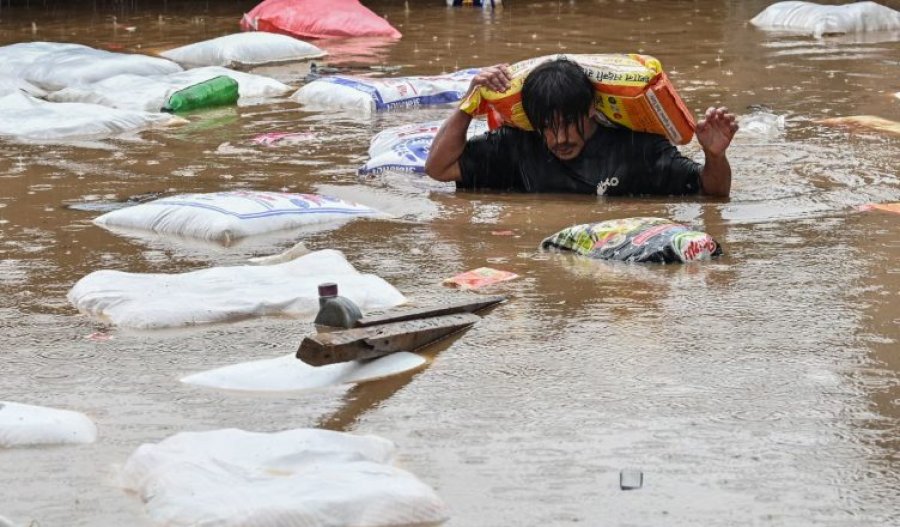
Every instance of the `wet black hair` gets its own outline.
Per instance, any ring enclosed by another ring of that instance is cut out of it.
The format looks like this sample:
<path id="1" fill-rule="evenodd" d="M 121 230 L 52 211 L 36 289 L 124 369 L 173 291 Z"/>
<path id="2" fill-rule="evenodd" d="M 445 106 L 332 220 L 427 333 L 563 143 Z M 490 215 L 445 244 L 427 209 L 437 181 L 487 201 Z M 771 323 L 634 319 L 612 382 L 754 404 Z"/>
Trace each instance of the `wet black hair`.
<path id="1" fill-rule="evenodd" d="M 535 130 L 542 135 L 545 130 L 550 129 L 556 132 L 559 127 L 566 127 L 574 123 L 580 136 L 584 136 L 582 118 L 588 115 L 594 99 L 594 88 L 588 77 L 579 65 L 568 59 L 561 58 L 543 63 L 530 72 L 524 82 L 522 93 L 522 102 L 524 111 Z"/>

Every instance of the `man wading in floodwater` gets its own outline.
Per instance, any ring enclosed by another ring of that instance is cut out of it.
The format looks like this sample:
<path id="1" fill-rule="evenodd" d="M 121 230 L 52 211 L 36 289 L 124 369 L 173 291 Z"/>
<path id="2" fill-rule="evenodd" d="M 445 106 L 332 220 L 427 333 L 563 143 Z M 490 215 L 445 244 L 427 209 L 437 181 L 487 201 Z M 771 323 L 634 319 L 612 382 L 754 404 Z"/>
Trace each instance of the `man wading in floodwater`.
<path id="1" fill-rule="evenodd" d="M 434 139 L 425 167 L 428 176 L 440 181 L 454 181 L 460 189 L 491 189 L 522 192 L 563 192 L 594 193 L 614 196 L 649 194 L 665 195 L 702 194 L 725 197 L 730 193 L 731 169 L 725 153 L 738 128 L 734 116 L 724 108 L 710 108 L 696 126 L 696 136 L 705 153 L 705 164 L 701 165 L 683 156 L 665 137 L 626 129 L 601 127 L 591 117 L 593 112 L 594 88 L 580 67 L 572 61 L 561 59 L 541 64 L 527 76 L 522 91 L 523 109 L 537 132 L 530 132 L 508 127 L 466 140 L 466 133 L 472 117 L 461 110 L 456 111 L 443 125 Z M 501 92 L 509 88 L 511 77 L 505 65 L 484 68 L 472 80 L 470 91 L 482 85 Z"/>

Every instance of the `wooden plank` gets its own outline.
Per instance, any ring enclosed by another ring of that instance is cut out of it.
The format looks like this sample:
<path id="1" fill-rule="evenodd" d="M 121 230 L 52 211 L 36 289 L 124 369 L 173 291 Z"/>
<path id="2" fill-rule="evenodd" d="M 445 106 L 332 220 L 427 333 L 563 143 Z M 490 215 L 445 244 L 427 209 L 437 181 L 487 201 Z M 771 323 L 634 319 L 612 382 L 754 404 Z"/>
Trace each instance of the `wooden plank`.
<path id="1" fill-rule="evenodd" d="M 376 315 L 363 317 L 357 321 L 357 327 L 367 327 L 375 325 L 439 316 L 461 313 L 473 313 L 500 303 L 507 299 L 503 296 L 486 296 L 452 302 L 420 308 L 399 309 Z"/>
<path id="2" fill-rule="evenodd" d="M 309 365 L 318 366 L 342 362 L 375 358 L 398 351 L 411 351 L 441 339 L 453 333 L 469 327 L 480 320 L 479 316 L 469 313 L 461 313 L 385 324 L 318 334 L 304 338 L 295 356 Z"/>

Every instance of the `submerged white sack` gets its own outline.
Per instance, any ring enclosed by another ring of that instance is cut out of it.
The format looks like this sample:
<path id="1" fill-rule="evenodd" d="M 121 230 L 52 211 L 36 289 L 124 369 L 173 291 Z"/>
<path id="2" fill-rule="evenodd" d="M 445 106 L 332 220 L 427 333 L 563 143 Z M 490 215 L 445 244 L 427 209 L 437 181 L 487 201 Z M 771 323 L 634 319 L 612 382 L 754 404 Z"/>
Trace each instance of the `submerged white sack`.
<path id="1" fill-rule="evenodd" d="M 55 52 L 69 50 L 90 50 L 88 46 L 78 44 L 47 42 L 25 42 L 0 47 L 0 74 L 15 77 L 21 78 L 25 69 L 40 61 L 45 57 Z"/>
<path id="2" fill-rule="evenodd" d="M 175 63 L 166 59 L 136 54 L 117 53 L 89 48 L 79 47 L 59 50 L 41 56 L 39 60 L 21 70 L 22 78 L 46 90 L 55 91 L 70 86 L 94 83 L 120 74 L 131 74 L 143 76 L 162 75 L 183 71 L 181 67 Z"/>
<path id="3" fill-rule="evenodd" d="M 300 194 L 254 191 L 227 191 L 207 194 L 184 194 L 163 198 L 110 212 L 95 219 L 94 224 L 109 229 L 113 228 L 154 232 L 159 234 L 200 239 L 228 245 L 242 238 L 323 223 L 342 224 L 355 218 L 377 216 L 381 213 L 366 206 L 332 197 L 312 194 Z"/>
<path id="4" fill-rule="evenodd" d="M 751 24 L 764 30 L 788 31 L 811 35 L 817 38 L 827 35 L 865 32 L 900 31 L 900 12 L 871 1 L 851 3 L 843 5 L 822 5 L 801 1 L 786 1 L 776 3 L 768 7 L 751 20 Z"/>
<path id="5" fill-rule="evenodd" d="M 410 172 L 424 174 L 424 168 L 431 145 L 443 121 L 433 121 L 424 123 L 407 125 L 386 129 L 375 135 L 371 141 L 368 153 L 371 159 L 358 169 L 358 175 L 373 175 L 388 171 Z M 471 122 L 467 132 L 467 138 L 482 134 L 489 130 L 485 120 L 476 120 Z"/>
<path id="6" fill-rule="evenodd" d="M 174 527 L 207 525 L 221 527 L 378 527 L 432 524 L 446 520 L 448 510 L 434 491 L 411 474 L 394 466 L 395 447 L 390 441 L 376 436 L 363 436 L 317 429 L 298 429 L 266 434 L 227 429 L 202 432 L 182 432 L 155 444 L 143 444 L 131 455 L 121 473 L 121 485 L 141 498 L 149 515 L 157 524 Z"/>
<path id="7" fill-rule="evenodd" d="M 23 93 L 13 93 L 0 98 L 0 137 L 9 137 L 21 140 L 47 141 L 80 138 L 97 138 L 182 123 L 183 119 L 171 115 L 115 109 L 93 104 L 48 102 L 31 97 Z"/>
<path id="8" fill-rule="evenodd" d="M 341 294 L 354 302 L 364 311 L 390 308 L 405 302 L 405 296 L 379 276 L 359 273 L 338 250 L 321 250 L 277 265 L 247 265 L 211 268 L 178 274 L 145 274 L 106 270 L 96 271 L 79 280 L 68 294 L 68 300 L 81 312 L 122 327 L 150 329 L 232 321 L 262 316 L 286 316 L 312 320 L 318 311 L 318 285 L 325 282 L 337 282 Z"/>
<path id="9" fill-rule="evenodd" d="M 7 76 L 0 74 L 0 97 L 14 93 L 22 93 L 36 97 L 42 97 L 47 95 L 47 92 L 18 77 Z"/>
<path id="10" fill-rule="evenodd" d="M 372 78 L 341 76 L 323 77 L 310 82 L 290 97 L 310 109 L 350 109 L 370 113 L 383 110 L 441 104 L 459 101 L 465 94 L 473 77 L 479 70 L 464 70 L 447 75 L 426 77 Z"/>
<path id="11" fill-rule="evenodd" d="M 407 352 L 398 352 L 368 361 L 355 361 L 316 367 L 311 366 L 298 359 L 293 353 L 279 358 L 246 362 L 197 373 L 182 378 L 181 382 L 188 384 L 228 390 L 263 392 L 300 391 L 368 381 L 393 375 L 414 369 L 425 363 L 425 359 L 419 355 Z"/>
<path id="12" fill-rule="evenodd" d="M 85 415 L 77 412 L 3 401 L 0 401 L 0 447 L 77 443 L 91 443 L 96 440 L 97 430 L 95 424 Z"/>
<path id="13" fill-rule="evenodd" d="M 151 76 L 141 76 L 130 74 L 117 75 L 92 84 L 70 87 L 50 94 L 49 100 L 59 102 L 80 102 L 97 104 L 117 108 L 157 112 L 166 106 L 172 94 L 183 89 L 223 75 L 230 77 L 236 81 L 241 99 L 253 99 L 277 97 L 288 93 L 292 88 L 272 78 L 236 71 L 226 68 L 214 66 L 194 69 L 167 75 Z"/>
<path id="14" fill-rule="evenodd" d="M 173 49 L 160 53 L 161 56 L 174 61 L 186 67 L 211 66 L 255 66 L 274 63 L 295 61 L 322 57 L 326 54 L 323 50 L 311 44 L 287 35 L 264 32 L 246 32 L 224 36 Z"/>

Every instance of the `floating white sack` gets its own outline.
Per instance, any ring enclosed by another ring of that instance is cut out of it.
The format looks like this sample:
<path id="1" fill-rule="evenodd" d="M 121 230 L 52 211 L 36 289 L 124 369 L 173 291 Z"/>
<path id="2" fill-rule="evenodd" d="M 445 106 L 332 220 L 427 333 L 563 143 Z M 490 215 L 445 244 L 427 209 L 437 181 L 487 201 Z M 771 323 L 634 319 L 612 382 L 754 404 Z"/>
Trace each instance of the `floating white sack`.
<path id="1" fill-rule="evenodd" d="M 738 120 L 740 128 L 738 133 L 742 136 L 753 136 L 758 138 L 773 139 L 782 136 L 785 130 L 785 124 L 786 116 L 763 111 L 760 111 L 740 116 Z"/>
<path id="2" fill-rule="evenodd" d="M 817 38 L 827 35 L 865 32 L 900 31 L 900 12 L 870 1 L 853 3 L 842 5 L 821 5 L 809 2 L 797 1 L 788 1 L 772 4 L 751 20 L 751 24 L 764 30 L 788 31 L 811 35 Z"/>
<path id="3" fill-rule="evenodd" d="M 143 76 L 162 75 L 183 71 L 181 67 L 174 62 L 161 58 L 135 54 L 116 53 L 84 47 L 76 47 L 56 51 L 42 55 L 40 59 L 21 70 L 22 78 L 46 90 L 55 91 L 71 86 L 94 83 L 121 74 L 131 74 Z"/>
<path id="4" fill-rule="evenodd" d="M 77 412 L 3 401 L 0 401 L 0 447 L 8 447 L 53 444 L 82 443 L 91 443 L 95 441 L 97 433 L 95 424 L 85 415 Z"/>
<path id="5" fill-rule="evenodd" d="M 135 451 L 124 466 L 121 476 L 122 487 L 137 494 L 144 503 L 147 513 L 157 524 L 175 527 L 207 525 L 221 527 L 378 527 L 434 524 L 447 519 L 448 509 L 434 491 L 411 474 L 393 466 L 395 447 L 390 441 L 376 436 L 363 436 L 317 429 L 298 429 L 266 434 L 227 429 L 204 432 L 183 432 L 170 437 L 157 444 L 144 444 Z"/>
<path id="6" fill-rule="evenodd" d="M 464 70 L 447 75 L 426 77 L 374 78 L 335 76 L 319 78 L 300 88 L 291 98 L 311 109 L 344 109 L 359 110 L 367 113 L 398 108 L 406 108 L 455 102 L 460 100 L 465 94 L 473 77 L 479 70 Z"/>
<path id="7" fill-rule="evenodd" d="M 218 193 L 177 195 L 110 212 L 95 219 L 94 224 L 109 229 L 115 228 L 154 232 L 160 234 L 194 238 L 228 245 L 242 238 L 323 223 L 331 223 L 338 225 L 355 218 L 377 216 L 381 213 L 366 206 L 323 195 L 249 191 L 227 191 Z"/>
<path id="8" fill-rule="evenodd" d="M 123 110 L 91 104 L 73 103 L 56 103 L 40 100 L 21 93 L 13 93 L 0 98 L 0 137 L 11 137 L 15 139 L 45 141 L 92 137 L 103 137 L 184 122 L 183 119 L 166 114 L 160 114 Z"/>
<path id="9" fill-rule="evenodd" d="M 25 42 L 0 47 L 0 74 L 21 78 L 24 70 L 52 53 L 67 50 L 87 50 L 92 49 L 87 46 L 76 44 L 48 42 Z"/>
<path id="10" fill-rule="evenodd" d="M 309 43 L 286 35 L 264 32 L 244 32 L 246 33 L 233 34 L 173 49 L 160 53 L 164 57 L 174 61 L 186 67 L 211 66 L 254 66 L 273 63 L 295 61 L 322 57 L 326 54 L 323 50 Z"/>
<path id="11" fill-rule="evenodd" d="M 371 141 L 368 153 L 371 159 L 357 171 L 359 175 L 370 175 L 379 174 L 386 171 L 397 171 L 424 174 L 424 167 L 432 143 L 443 121 L 432 121 L 424 123 L 407 125 L 386 129 L 375 135 Z M 467 131 L 467 138 L 482 134 L 488 131 L 487 121 L 475 120 L 470 125 Z"/>
<path id="12" fill-rule="evenodd" d="M 50 94 L 49 100 L 59 102 L 80 102 L 98 104 L 116 108 L 158 112 L 167 104 L 169 99 L 175 92 L 222 75 L 228 76 L 238 82 L 239 95 L 243 99 L 270 98 L 284 95 L 290 91 L 290 87 L 274 79 L 258 75 L 236 71 L 226 68 L 213 66 L 188 70 L 167 75 L 153 76 L 141 76 L 130 74 L 117 75 L 92 84 L 70 87 Z"/>
<path id="13" fill-rule="evenodd" d="M 311 366 L 297 359 L 294 353 L 278 358 L 253 361 L 236 364 L 193 374 L 182 378 L 181 382 L 188 384 L 228 390 L 267 392 L 294 391 L 313 389 L 368 381 L 393 375 L 414 369 L 424 364 L 425 360 L 422 356 L 407 352 L 398 352 L 369 361 L 354 361 L 317 367 Z"/>
<path id="14" fill-rule="evenodd" d="M 0 75 L 0 97 L 14 93 L 24 93 L 36 97 L 41 97 L 46 96 L 47 92 L 20 78 L 8 76 Z"/>
<path id="15" fill-rule="evenodd" d="M 261 316 L 286 316 L 312 320 L 319 310 L 317 285 L 326 282 L 337 282 L 341 294 L 354 302 L 364 311 L 390 308 L 405 302 L 403 294 L 378 276 L 359 273 L 338 250 L 321 250 L 282 264 L 217 267 L 177 274 L 145 274 L 106 270 L 96 271 L 79 280 L 68 294 L 69 301 L 82 313 L 108 321 L 118 326 L 140 329 L 152 329 L 231 321 Z"/>

